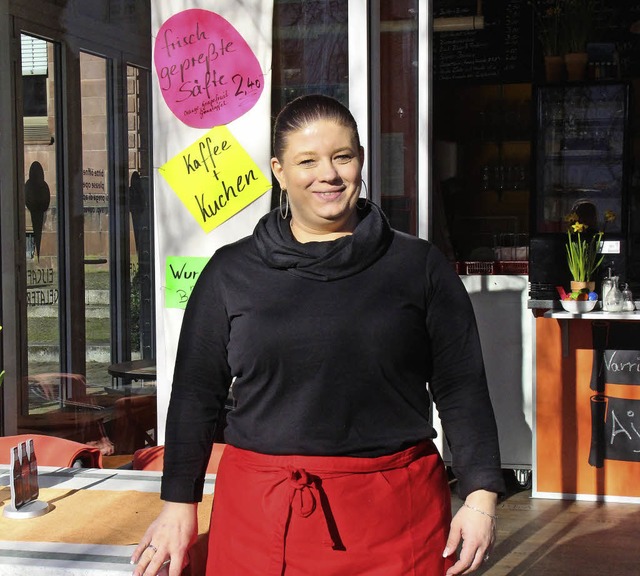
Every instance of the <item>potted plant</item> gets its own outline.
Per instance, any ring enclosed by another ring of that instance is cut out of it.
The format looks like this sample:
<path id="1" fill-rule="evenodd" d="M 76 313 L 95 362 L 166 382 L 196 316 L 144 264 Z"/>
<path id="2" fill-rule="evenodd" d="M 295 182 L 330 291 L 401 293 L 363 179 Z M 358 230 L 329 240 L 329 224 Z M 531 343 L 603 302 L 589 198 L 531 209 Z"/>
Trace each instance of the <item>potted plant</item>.
<path id="1" fill-rule="evenodd" d="M 533 6 L 537 35 L 543 53 L 545 69 L 545 77 L 548 82 L 558 82 L 563 79 L 565 64 L 564 66 L 562 39 L 561 35 L 563 20 L 562 0 L 533 0 Z"/>
<path id="2" fill-rule="evenodd" d="M 562 34 L 567 48 L 564 57 L 568 81 L 585 80 L 588 58 L 586 50 L 586 45 L 592 33 L 595 5 L 595 0 L 566 0 L 564 3 L 562 21 Z"/>
<path id="3" fill-rule="evenodd" d="M 569 224 L 567 232 L 568 237 L 566 246 L 567 262 L 572 277 L 571 286 L 572 292 L 586 289 L 592 292 L 595 288 L 594 274 L 604 259 L 604 255 L 599 252 L 601 242 L 604 234 L 604 230 L 598 231 L 589 237 L 587 231 L 589 227 L 586 223 L 582 222 L 576 212 L 572 212 L 564 220 Z M 605 214 L 605 224 L 615 220 L 615 214 L 608 210 Z M 583 236 L 586 232 L 587 236 Z"/>

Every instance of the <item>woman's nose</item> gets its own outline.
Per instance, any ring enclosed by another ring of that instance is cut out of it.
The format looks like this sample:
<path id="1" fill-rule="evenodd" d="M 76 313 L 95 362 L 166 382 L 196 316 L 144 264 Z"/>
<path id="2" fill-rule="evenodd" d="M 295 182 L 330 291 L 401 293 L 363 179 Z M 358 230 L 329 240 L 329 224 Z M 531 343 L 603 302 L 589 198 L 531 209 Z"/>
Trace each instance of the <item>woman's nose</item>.
<path id="1" fill-rule="evenodd" d="M 336 168 L 331 160 L 328 159 L 321 162 L 320 165 L 319 175 L 321 179 L 328 181 L 333 181 L 339 178 L 339 174 Z"/>

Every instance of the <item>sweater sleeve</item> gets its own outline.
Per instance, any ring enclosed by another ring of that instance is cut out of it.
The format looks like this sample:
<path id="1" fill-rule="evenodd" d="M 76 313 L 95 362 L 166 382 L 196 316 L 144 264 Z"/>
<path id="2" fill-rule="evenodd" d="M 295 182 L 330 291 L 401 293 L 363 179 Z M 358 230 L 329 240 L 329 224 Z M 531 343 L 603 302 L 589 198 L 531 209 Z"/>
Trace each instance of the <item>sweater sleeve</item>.
<path id="1" fill-rule="evenodd" d="M 178 346 L 166 426 L 165 451 L 161 495 L 162 500 L 178 502 L 196 502 L 202 499 L 205 471 L 211 451 L 216 422 L 224 404 L 232 380 L 227 359 L 227 345 L 229 338 L 229 320 L 226 313 L 223 282 L 214 256 L 203 270 L 194 287 L 184 314 Z"/>
<path id="2" fill-rule="evenodd" d="M 429 384 L 452 455 L 452 469 L 458 481 L 459 495 L 463 498 L 475 490 L 482 489 L 502 494 L 505 490 L 501 467 L 496 422 L 488 390 L 479 336 L 471 301 L 464 286 L 450 263 L 436 247 L 432 246 L 427 259 L 427 327 L 432 349 L 432 367 Z"/>

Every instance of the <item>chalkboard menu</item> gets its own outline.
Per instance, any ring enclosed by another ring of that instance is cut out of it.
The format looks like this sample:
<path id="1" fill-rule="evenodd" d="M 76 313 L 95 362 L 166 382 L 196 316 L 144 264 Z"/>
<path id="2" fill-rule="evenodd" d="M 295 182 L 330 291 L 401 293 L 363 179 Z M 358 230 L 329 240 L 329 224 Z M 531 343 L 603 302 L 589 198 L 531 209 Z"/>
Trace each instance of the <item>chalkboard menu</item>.
<path id="1" fill-rule="evenodd" d="M 488 82 L 526 82 L 532 79 L 532 9 L 528 0 L 485 0 L 482 4 L 482 14 L 484 18 L 484 29 L 474 30 L 435 32 L 433 36 L 434 79 L 442 81 Z M 477 0 L 434 0 L 434 18 L 471 17 L 477 14 Z"/>
<path id="2" fill-rule="evenodd" d="M 618 384 L 640 386 L 640 323 L 632 322 L 603 322 L 592 322 L 592 332 L 594 355 L 594 364 L 592 372 L 591 389 L 597 392 L 604 392 L 604 384 Z"/>

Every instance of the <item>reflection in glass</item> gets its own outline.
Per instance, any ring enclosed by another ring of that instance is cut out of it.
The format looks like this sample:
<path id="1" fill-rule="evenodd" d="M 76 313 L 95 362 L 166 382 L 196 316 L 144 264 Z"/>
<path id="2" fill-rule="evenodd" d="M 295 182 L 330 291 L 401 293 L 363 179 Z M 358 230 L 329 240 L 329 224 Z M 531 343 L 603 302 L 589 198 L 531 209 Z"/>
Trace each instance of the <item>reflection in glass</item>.
<path id="1" fill-rule="evenodd" d="M 84 225 L 85 320 L 85 339 L 87 380 L 94 386 L 99 387 L 110 383 L 107 369 L 111 359 L 110 339 L 111 335 L 110 286 L 110 254 L 109 250 L 110 236 L 109 175 L 107 96 L 107 63 L 104 58 L 80 52 L 82 143 L 82 190 Z"/>
<path id="2" fill-rule="evenodd" d="M 283 106 L 298 96 L 319 93 L 335 97 L 348 107 L 348 0 L 316 0 L 301 2 L 291 2 L 284 0 L 275 0 L 274 5 L 272 61 L 272 119 Z M 278 182 L 273 178 L 272 206 L 277 206 L 280 195 Z"/>
<path id="3" fill-rule="evenodd" d="M 56 123 L 55 92 L 55 66 L 53 44 L 28 35 L 21 35 L 22 59 L 22 77 L 24 140 L 24 175 L 26 263 L 27 368 L 25 403 L 22 412 L 24 416 L 42 414 L 59 407 L 61 394 L 60 385 L 51 387 L 38 385 L 38 375 L 59 372 L 61 367 L 60 348 L 60 299 L 59 294 L 58 209 L 57 149 L 53 132 Z"/>
<path id="4" fill-rule="evenodd" d="M 293 2 L 277 0 L 274 4 L 273 49 L 273 83 L 272 104 L 275 114 L 288 102 L 298 96 L 305 94 L 320 93 L 335 97 L 348 106 L 348 1 L 314 0 L 302 2 Z"/>
<path id="5" fill-rule="evenodd" d="M 417 160 L 418 124 L 417 120 L 418 48 L 418 2 L 414 0 L 403 0 L 399 2 L 380 2 L 380 36 L 381 144 L 382 178 L 381 203 L 394 228 L 413 234 L 417 234 Z"/>
<path id="6" fill-rule="evenodd" d="M 621 84 L 609 84 L 604 86 L 595 85 L 539 88 L 538 184 L 537 193 L 540 199 L 537 215 L 537 232 L 563 232 L 566 228 L 565 217 L 586 202 L 591 203 L 596 211 L 593 221 L 588 223 L 592 230 L 605 230 L 605 214 L 610 211 L 618 217 L 606 227 L 608 233 L 621 231 L 622 200 L 626 176 L 624 172 L 625 108 L 627 97 L 627 88 Z"/>
<path id="7" fill-rule="evenodd" d="M 128 195 L 127 199 L 130 217 L 129 253 L 130 297 L 128 314 L 131 359 L 154 357 L 152 274 L 152 209 L 149 182 L 150 157 L 148 112 L 149 78 L 148 72 L 132 66 L 127 66 L 127 97 L 129 180 Z"/>

